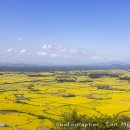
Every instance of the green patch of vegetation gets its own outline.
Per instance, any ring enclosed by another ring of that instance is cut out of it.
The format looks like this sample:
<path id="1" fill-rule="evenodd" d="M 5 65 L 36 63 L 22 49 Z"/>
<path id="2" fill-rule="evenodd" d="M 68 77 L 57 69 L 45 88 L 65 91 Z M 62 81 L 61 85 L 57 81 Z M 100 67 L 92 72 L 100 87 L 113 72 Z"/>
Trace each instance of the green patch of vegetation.
<path id="1" fill-rule="evenodd" d="M 120 80 L 130 80 L 130 77 L 126 76 L 124 77 L 119 77 Z"/>
<path id="2" fill-rule="evenodd" d="M 109 90 L 113 90 L 115 88 L 110 87 L 112 86 L 106 85 L 98 85 L 97 88 L 100 89 Z"/>
<path id="3" fill-rule="evenodd" d="M 68 93 L 70 94 L 65 94 L 61 96 L 68 98 L 66 97 L 75 97 L 76 95 L 72 93 Z"/>
<path id="4" fill-rule="evenodd" d="M 121 116 L 117 115 L 109 116 L 105 115 L 97 116 L 93 116 L 93 117 L 85 115 L 78 115 L 77 111 L 74 110 L 74 111 L 67 113 L 66 113 L 62 115 L 62 120 L 58 121 L 55 121 L 56 127 L 55 126 L 54 130 L 130 130 L 130 128 L 125 124 L 129 124 L 130 120 L 130 118 L 126 116 Z"/>
<path id="5" fill-rule="evenodd" d="M 111 90 L 119 91 L 123 91 L 130 92 L 130 89 L 127 89 L 123 88 L 125 89 L 121 88 L 114 88 L 108 85 L 98 85 L 97 88 L 98 89 Z"/>
<path id="6" fill-rule="evenodd" d="M 90 73 L 88 76 L 91 78 L 96 78 L 109 77 L 119 77 L 120 74 L 118 73 L 107 73 L 101 72 L 103 73 L 99 72 L 101 73 Z"/>

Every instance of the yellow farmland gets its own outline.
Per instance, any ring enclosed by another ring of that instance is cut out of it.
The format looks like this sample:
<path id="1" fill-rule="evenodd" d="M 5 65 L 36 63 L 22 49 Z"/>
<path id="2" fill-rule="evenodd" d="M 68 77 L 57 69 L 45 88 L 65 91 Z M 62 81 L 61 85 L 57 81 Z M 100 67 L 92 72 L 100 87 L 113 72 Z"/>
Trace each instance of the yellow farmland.
<path id="1" fill-rule="evenodd" d="M 84 70 L 80 71 L 63 71 L 41 72 L 31 72 L 27 73 L 21 72 L 1 72 L 0 75 L 0 130 L 42 130 L 54 128 L 55 126 L 54 120 L 60 120 L 62 114 L 71 110 L 76 109 L 79 115 L 85 114 L 91 116 L 99 116 L 102 114 L 106 114 L 111 116 L 114 114 L 121 114 L 125 115 L 130 116 L 130 72 L 125 70 Z"/>

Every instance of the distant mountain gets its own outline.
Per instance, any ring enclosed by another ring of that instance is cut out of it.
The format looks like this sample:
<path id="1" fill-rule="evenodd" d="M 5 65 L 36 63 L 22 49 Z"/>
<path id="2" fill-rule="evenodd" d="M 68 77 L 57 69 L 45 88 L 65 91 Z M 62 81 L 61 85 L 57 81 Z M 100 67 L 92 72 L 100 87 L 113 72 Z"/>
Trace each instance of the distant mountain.
<path id="1" fill-rule="evenodd" d="M 19 63 L 12 63 L 4 62 L 0 62 L 0 66 L 29 66 L 27 64 Z"/>
<path id="2" fill-rule="evenodd" d="M 29 64 L 17 63 L 19 64 L 5 63 L 0 63 L 0 71 L 14 71 L 27 72 L 31 72 L 35 71 L 33 72 L 47 71 L 62 70 L 89 70 L 104 69 L 122 69 L 129 70 L 130 68 L 130 64 L 120 63 L 116 63 L 118 64 L 114 63 L 113 64 L 111 63 L 101 63 L 95 64 L 79 65 L 41 65 Z"/>

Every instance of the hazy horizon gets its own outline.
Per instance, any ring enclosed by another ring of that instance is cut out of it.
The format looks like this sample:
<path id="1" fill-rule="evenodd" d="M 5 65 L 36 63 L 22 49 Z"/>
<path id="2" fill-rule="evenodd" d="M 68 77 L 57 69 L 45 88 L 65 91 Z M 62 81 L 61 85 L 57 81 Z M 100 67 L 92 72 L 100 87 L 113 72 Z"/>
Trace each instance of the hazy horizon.
<path id="1" fill-rule="evenodd" d="M 0 40 L 0 62 L 15 63 L 33 64 L 37 64 L 48 65 L 46 64 L 55 65 L 59 64 L 62 65 L 81 65 L 103 63 L 130 63 L 130 53 L 129 49 L 130 45 L 130 37 L 129 39 L 130 31 L 130 7 L 129 9 L 130 1 L 128 0 L 104 0 L 93 0 L 89 1 L 83 0 L 61 0 L 34 0 L 30 1 L 24 0 L 19 1 L 15 0 L 5 0 L 0 2 L 0 14 L 1 18 L 0 23 L 1 27 L 0 32 L 1 37 Z"/>

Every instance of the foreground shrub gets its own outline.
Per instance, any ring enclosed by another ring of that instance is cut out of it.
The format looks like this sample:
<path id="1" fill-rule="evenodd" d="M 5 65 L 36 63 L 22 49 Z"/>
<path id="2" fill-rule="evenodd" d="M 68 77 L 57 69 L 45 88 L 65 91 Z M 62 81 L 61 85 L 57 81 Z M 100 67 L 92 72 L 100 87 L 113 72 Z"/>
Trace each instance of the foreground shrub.
<path id="1" fill-rule="evenodd" d="M 55 130 L 130 130 L 130 127 L 127 127 L 130 125 L 129 121 L 130 123 L 130 118 L 129 118 L 125 116 L 114 115 L 114 116 L 101 115 L 100 117 L 96 116 L 91 117 L 84 115 L 78 115 L 76 111 L 71 111 L 73 112 L 63 114 L 62 116 L 62 120 L 60 121 L 54 122 L 56 123 L 56 127 Z"/>

